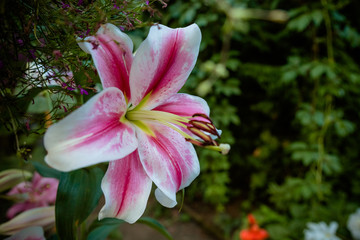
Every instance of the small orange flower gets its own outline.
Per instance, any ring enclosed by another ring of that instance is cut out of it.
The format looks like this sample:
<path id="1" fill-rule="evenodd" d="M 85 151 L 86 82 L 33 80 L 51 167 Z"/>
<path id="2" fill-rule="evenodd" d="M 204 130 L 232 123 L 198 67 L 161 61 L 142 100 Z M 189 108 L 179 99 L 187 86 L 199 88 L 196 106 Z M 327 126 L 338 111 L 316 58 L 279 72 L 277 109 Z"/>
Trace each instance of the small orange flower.
<path id="1" fill-rule="evenodd" d="M 240 238 L 240 240 L 263 240 L 269 237 L 269 236 L 266 230 L 259 227 L 253 215 L 249 213 L 248 217 L 249 225 L 248 229 L 245 229 L 241 231 L 239 236 Z"/>

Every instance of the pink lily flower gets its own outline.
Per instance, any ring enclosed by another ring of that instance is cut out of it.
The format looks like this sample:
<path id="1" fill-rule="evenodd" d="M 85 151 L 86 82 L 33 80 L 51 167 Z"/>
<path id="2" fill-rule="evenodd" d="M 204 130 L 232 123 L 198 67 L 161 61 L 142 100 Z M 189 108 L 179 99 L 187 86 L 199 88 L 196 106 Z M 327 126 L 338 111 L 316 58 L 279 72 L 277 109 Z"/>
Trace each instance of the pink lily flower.
<path id="1" fill-rule="evenodd" d="M 106 24 L 101 27 L 95 36 L 88 37 L 78 45 L 85 51 L 91 54 L 103 85 L 104 90 L 62 120 L 50 127 L 45 134 L 44 141 L 48 153 L 45 160 L 49 165 L 62 171 L 70 171 L 102 162 L 110 161 L 107 171 L 102 181 L 102 188 L 106 202 L 99 214 L 99 218 L 114 217 L 133 223 L 143 214 L 151 190 L 152 182 L 156 184 L 155 197 L 164 206 L 173 208 L 176 204 L 176 192 L 186 187 L 198 176 L 200 169 L 198 160 L 193 144 L 216 150 L 225 154 L 229 151 L 229 144 L 219 144 L 213 139 L 221 133 L 214 127 L 209 117 L 209 107 L 203 99 L 192 95 L 177 93 L 185 83 L 195 64 L 198 55 L 201 38 L 201 33 L 196 23 L 185 28 L 172 29 L 162 25 L 152 26 L 148 36 L 133 55 L 133 43 L 129 37 L 112 24 Z"/>
<path id="2" fill-rule="evenodd" d="M 57 191 L 58 184 L 58 180 L 53 178 L 49 178 L 41 177 L 36 171 L 33 177 L 32 182 L 23 182 L 17 185 L 6 194 L 9 196 L 15 197 L 19 202 L 10 207 L 7 212 L 7 217 L 11 219 L 12 218 L 19 213 L 27 210 L 39 207 L 43 207 L 48 206 L 55 203 Z"/>
<path id="3" fill-rule="evenodd" d="M 35 226 L 39 226 L 47 230 L 53 228 L 55 225 L 55 206 L 49 206 L 43 207 L 33 208 L 25 211 L 19 214 L 10 220 L 4 223 L 0 224 L 0 235 L 12 235 L 17 233 L 29 227 Z"/>

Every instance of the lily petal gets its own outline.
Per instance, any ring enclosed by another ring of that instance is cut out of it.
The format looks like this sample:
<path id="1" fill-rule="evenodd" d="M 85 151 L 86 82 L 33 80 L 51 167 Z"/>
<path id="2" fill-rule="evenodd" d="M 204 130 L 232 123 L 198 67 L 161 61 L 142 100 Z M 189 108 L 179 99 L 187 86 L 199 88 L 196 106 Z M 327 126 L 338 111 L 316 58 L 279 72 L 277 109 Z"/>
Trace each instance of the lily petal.
<path id="1" fill-rule="evenodd" d="M 155 191 L 155 196 L 159 203 L 160 203 L 164 206 L 170 208 L 171 208 L 175 207 L 177 203 L 176 200 L 171 199 L 167 196 L 158 188 Z"/>
<path id="2" fill-rule="evenodd" d="M 176 192 L 188 186 L 199 174 L 200 168 L 197 156 L 194 147 L 188 142 L 177 132 L 170 128 L 160 124 L 154 123 L 148 123 L 156 136 L 150 136 L 141 131 L 137 131 L 137 135 L 139 140 L 139 145 L 138 149 L 141 161 L 146 173 L 168 199 L 163 201 L 158 198 L 159 202 L 165 206 L 172 206 L 176 204 Z"/>
<path id="3" fill-rule="evenodd" d="M 18 213 L 23 212 L 26 210 L 31 209 L 38 207 L 42 207 L 42 205 L 38 203 L 26 202 L 20 202 L 15 204 L 8 209 L 6 214 L 7 218 L 11 219 L 15 217 Z"/>
<path id="4" fill-rule="evenodd" d="M 47 131 L 44 137 L 44 145 L 48 152 L 45 161 L 51 166 L 62 171 L 69 171 L 99 163 L 123 158 L 137 148 L 137 141 L 134 130 L 132 125 L 123 123 L 119 121 L 120 117 L 125 113 L 127 107 L 123 93 L 118 88 L 108 88 L 96 95 L 83 105 L 65 118 L 51 126 Z"/>
<path id="5" fill-rule="evenodd" d="M 0 234 L 5 235 L 11 235 L 16 233 L 25 228 L 32 226 L 41 226 L 47 229 L 51 228 L 55 223 L 55 206 L 48 207 L 41 207 L 28 210 L 18 215 L 9 221 L 4 223 L 0 225 Z"/>
<path id="6" fill-rule="evenodd" d="M 33 197 L 35 198 L 32 200 L 38 202 L 44 206 L 49 205 L 55 203 L 58 185 L 59 184 L 59 180 L 54 178 L 49 178 L 40 176 L 40 174 L 36 172 L 35 171 L 32 184 L 33 184 L 33 188 L 36 193 Z"/>
<path id="7" fill-rule="evenodd" d="M 172 113 L 176 115 L 183 116 L 192 116 L 197 113 L 204 114 L 208 116 L 209 116 L 210 112 L 209 107 L 205 100 L 199 97 L 187 94 L 179 93 L 177 93 L 172 96 L 154 109 L 155 110 L 167 112 Z"/>
<path id="8" fill-rule="evenodd" d="M 5 239 L 6 240 L 46 240 L 46 238 L 44 236 L 44 232 L 42 227 L 38 226 L 32 226 L 24 229 L 23 229 L 10 237 Z"/>
<path id="9" fill-rule="evenodd" d="M 151 94 L 146 103 L 146 108 L 151 109 L 155 107 L 171 96 L 179 91 L 186 81 L 195 64 L 198 55 L 201 38 L 201 33 L 199 28 L 195 23 L 185 28 L 172 29 L 162 25 L 156 25 L 151 27 L 148 37 L 145 39 L 136 52 L 130 74 L 131 103 L 136 106 L 146 95 Z"/>
<path id="10" fill-rule="evenodd" d="M 187 94 L 181 93 L 177 93 L 172 96 L 154 109 L 154 110 L 168 112 L 180 116 L 185 116 L 190 117 L 196 114 L 203 114 L 209 117 L 210 113 L 209 106 L 205 100 L 199 97 Z M 198 138 L 192 132 L 185 128 L 178 127 L 183 131 L 196 138 Z M 210 122 L 211 121 L 203 118 L 199 118 L 199 120 L 204 121 Z M 217 130 L 219 135 L 221 135 L 221 130 Z M 215 140 L 218 136 L 213 136 L 210 134 Z M 193 119 L 198 119 L 198 117 L 194 117 Z"/>
<path id="11" fill-rule="evenodd" d="M 0 173 L 0 192 L 2 192 L 17 185 L 18 184 L 31 177 L 32 175 L 32 173 L 31 172 L 20 169 L 9 169 L 1 172 Z"/>
<path id="12" fill-rule="evenodd" d="M 128 100 L 130 98 L 129 79 L 129 74 L 133 59 L 132 50 L 133 52 L 133 44 L 131 39 L 117 27 L 112 24 L 108 23 L 101 26 L 95 36 L 88 37 L 81 41 L 78 42 L 79 46 L 86 52 L 91 54 L 103 85 L 103 88 L 116 87 L 123 91 Z"/>
<path id="13" fill-rule="evenodd" d="M 108 169 L 102 181 L 102 189 L 105 196 L 105 205 L 101 210 L 99 214 L 99 219 L 110 217 L 115 217 L 126 221 L 130 223 L 133 223 L 139 219 L 145 210 L 148 198 L 151 190 L 152 182 L 145 172 L 140 161 L 138 152 L 134 150 L 134 152 L 122 159 L 110 162 Z"/>

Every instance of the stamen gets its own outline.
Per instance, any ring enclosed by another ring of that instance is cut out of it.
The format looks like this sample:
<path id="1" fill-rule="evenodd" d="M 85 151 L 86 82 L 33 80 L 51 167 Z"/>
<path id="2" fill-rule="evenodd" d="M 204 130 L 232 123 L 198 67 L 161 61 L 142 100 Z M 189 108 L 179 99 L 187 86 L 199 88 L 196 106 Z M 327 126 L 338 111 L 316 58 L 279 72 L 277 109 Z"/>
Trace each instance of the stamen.
<path id="1" fill-rule="evenodd" d="M 206 115 L 205 114 L 197 113 L 192 116 L 193 118 L 196 117 L 202 117 L 208 120 L 208 122 L 209 120 L 211 124 L 213 124 L 212 120 Z"/>
<path id="2" fill-rule="evenodd" d="M 230 145 L 226 144 L 220 144 L 215 141 L 214 137 L 220 138 L 220 134 L 214 125 L 212 121 L 207 115 L 200 113 L 195 114 L 192 116 L 181 116 L 167 112 L 152 110 L 138 110 L 138 107 L 133 109 L 129 110 L 126 114 L 120 121 L 124 121 L 125 119 L 132 122 L 139 127 L 149 134 L 154 136 L 154 134 L 144 121 L 155 121 L 160 123 L 174 130 L 183 136 L 185 140 L 195 145 L 221 152 L 223 154 L 227 154 L 230 149 Z M 189 131 L 188 133 L 186 129 Z"/>
<path id="3" fill-rule="evenodd" d="M 217 131 L 215 127 L 212 123 L 207 122 L 198 120 L 192 120 L 188 122 L 193 125 L 195 127 L 201 130 L 209 133 L 213 135 L 216 135 L 219 139 L 220 137 L 220 136 Z"/>
<path id="4" fill-rule="evenodd" d="M 197 136 L 203 140 L 205 141 L 203 142 L 207 144 L 205 145 L 218 145 L 211 137 L 211 136 L 206 134 L 199 129 L 194 127 L 188 127 L 189 130 Z"/>
<path id="5" fill-rule="evenodd" d="M 230 150 L 230 145 L 228 144 L 221 144 L 218 146 L 206 146 L 204 147 L 212 150 L 218 151 L 222 154 L 224 155 L 228 154 L 228 153 Z"/>
<path id="6" fill-rule="evenodd" d="M 186 133 L 182 131 L 178 128 L 167 122 L 159 120 L 159 122 L 160 122 L 165 125 L 176 131 L 182 135 L 185 139 L 189 139 L 192 138 L 191 136 Z"/>
<path id="7" fill-rule="evenodd" d="M 176 124 L 182 124 L 185 128 L 186 126 L 182 123 L 188 123 L 190 118 L 188 117 L 183 117 L 170 113 L 161 111 L 149 110 L 133 110 L 126 113 L 126 118 L 131 121 L 134 120 L 159 120 L 159 119 Z"/>

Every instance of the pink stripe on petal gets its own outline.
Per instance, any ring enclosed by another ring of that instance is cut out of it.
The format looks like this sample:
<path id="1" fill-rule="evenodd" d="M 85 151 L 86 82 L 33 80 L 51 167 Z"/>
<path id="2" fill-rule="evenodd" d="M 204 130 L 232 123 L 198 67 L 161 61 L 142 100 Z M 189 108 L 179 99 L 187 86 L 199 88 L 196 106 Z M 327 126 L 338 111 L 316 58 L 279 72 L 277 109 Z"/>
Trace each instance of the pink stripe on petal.
<path id="1" fill-rule="evenodd" d="M 147 174 L 162 192 L 172 201 L 176 202 L 176 192 L 186 187 L 198 176 L 200 169 L 197 156 L 193 146 L 188 142 L 177 132 L 165 126 L 154 123 L 149 123 L 156 136 L 149 136 L 140 131 L 137 131 L 137 135 L 139 140 L 139 145 L 138 150 L 142 164 Z"/>
<path id="2" fill-rule="evenodd" d="M 136 106 L 147 94 L 151 92 L 146 108 L 151 109 L 155 107 L 171 96 L 179 91 L 186 81 L 194 66 L 198 55 L 201 38 L 201 32 L 197 25 L 193 24 L 185 28 L 172 29 L 162 25 L 158 25 L 151 27 L 148 37 L 144 41 L 136 52 L 130 74 L 130 87 L 132 96 L 131 101 Z"/>
<path id="3" fill-rule="evenodd" d="M 209 116 L 210 111 L 208 105 L 205 100 L 199 97 L 187 94 L 180 93 L 176 94 L 175 94 L 154 109 L 155 110 L 161 111 L 168 112 L 181 116 L 192 116 L 197 113 L 205 114 L 205 115 Z"/>
<path id="4" fill-rule="evenodd" d="M 120 29 L 113 25 L 108 23 L 100 28 L 95 36 L 86 38 L 84 42 L 79 42 L 80 47 L 85 51 L 91 54 L 100 77 L 104 88 L 112 87 L 116 87 L 123 91 L 128 100 L 130 99 L 129 76 L 133 58 L 132 52 L 133 46 L 131 39 L 124 33 L 120 31 Z"/>
<path id="5" fill-rule="evenodd" d="M 134 152 L 122 159 L 110 162 L 108 169 L 102 181 L 102 189 L 104 193 L 106 202 L 104 207 L 101 210 L 99 214 L 99 219 L 110 217 L 114 217 L 125 220 L 130 223 L 133 223 L 139 219 L 145 210 L 148 198 L 151 190 L 152 182 L 150 178 L 146 174 L 140 162 L 138 152 L 134 150 Z"/>
<path id="6" fill-rule="evenodd" d="M 187 94 L 177 93 L 172 96 L 154 109 L 154 110 L 167 112 L 175 114 L 181 116 L 192 116 L 195 114 L 203 114 L 209 117 L 210 110 L 208 105 L 205 100 L 199 97 Z M 182 131 L 187 133 L 195 138 L 199 138 L 196 136 L 192 132 L 185 128 L 179 127 Z M 195 117 L 191 120 L 197 120 L 207 122 L 211 122 L 203 117 Z M 189 126 L 191 124 L 186 124 Z"/>
<path id="7" fill-rule="evenodd" d="M 137 147 L 137 141 L 133 126 L 119 121 L 122 115 L 125 114 L 127 107 L 124 96 L 120 90 L 116 88 L 108 88 L 96 95 L 82 106 L 60 121 L 49 128 L 44 137 L 44 143 L 48 153 L 45 160 L 50 166 L 62 171 L 69 171 L 99 163 L 118 159 L 124 157 L 134 151 Z"/>

